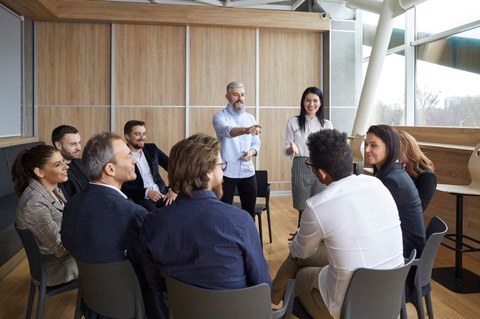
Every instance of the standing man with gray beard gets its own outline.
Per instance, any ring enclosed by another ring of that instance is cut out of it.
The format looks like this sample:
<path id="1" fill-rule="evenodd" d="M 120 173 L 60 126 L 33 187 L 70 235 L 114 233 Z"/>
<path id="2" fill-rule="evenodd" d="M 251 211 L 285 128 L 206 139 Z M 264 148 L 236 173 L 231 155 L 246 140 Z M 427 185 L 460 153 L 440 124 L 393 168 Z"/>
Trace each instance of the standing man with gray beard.
<path id="1" fill-rule="evenodd" d="M 213 118 L 213 124 L 217 137 L 222 142 L 221 155 L 228 165 L 223 178 L 223 197 L 220 199 L 225 203 L 232 204 L 236 187 L 240 197 L 242 208 L 248 212 L 254 217 L 254 210 L 256 199 L 257 188 L 255 174 L 255 168 L 252 161 L 253 157 L 258 155 L 261 143 L 258 135 L 261 133 L 261 126 L 257 124 L 254 116 L 245 111 L 244 98 L 245 100 L 245 92 L 244 85 L 239 82 L 232 82 L 227 85 L 226 97 L 228 104 L 225 109 L 215 114 Z"/>

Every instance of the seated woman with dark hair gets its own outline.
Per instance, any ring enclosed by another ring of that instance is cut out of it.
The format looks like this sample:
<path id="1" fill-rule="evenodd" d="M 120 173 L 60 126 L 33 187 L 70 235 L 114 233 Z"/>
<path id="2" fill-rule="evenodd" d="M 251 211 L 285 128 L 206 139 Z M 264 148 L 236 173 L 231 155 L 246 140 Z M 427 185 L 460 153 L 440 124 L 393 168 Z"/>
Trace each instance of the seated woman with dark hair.
<path id="1" fill-rule="evenodd" d="M 437 184 L 437 179 L 434 170 L 434 166 L 432 162 L 421 150 L 417 143 L 416 139 L 408 133 L 403 131 L 399 131 L 401 148 L 400 160 L 406 171 L 413 180 L 418 191 L 422 204 L 422 208 L 424 213 L 435 192 Z"/>
<path id="2" fill-rule="evenodd" d="M 403 254 L 406 259 L 415 248 L 419 258 L 426 243 L 426 236 L 423 215 L 422 204 L 418 192 L 412 179 L 403 168 L 399 160 L 400 154 L 400 133 L 394 128 L 387 125 L 374 125 L 369 128 L 367 132 L 365 144 L 365 154 L 367 163 L 372 165 L 374 174 L 388 188 L 394 199 L 398 209 L 402 232 L 403 242 Z M 415 299 L 415 291 L 413 283 L 414 277 L 412 271 L 407 279 L 406 292 L 407 302 Z"/>
<path id="3" fill-rule="evenodd" d="M 40 145 L 21 152 L 17 157 L 13 165 L 11 173 L 16 194 L 20 196 L 17 211 L 16 223 L 18 228 L 30 230 L 39 242 L 42 254 L 54 254 L 56 258 L 47 264 L 47 286 L 52 286 L 68 282 L 78 277 L 78 270 L 75 261 L 62 244 L 59 233 L 61 226 L 63 211 L 66 199 L 56 184 L 66 182 L 68 166 L 64 163 L 62 155 L 54 147 L 46 145 Z"/>

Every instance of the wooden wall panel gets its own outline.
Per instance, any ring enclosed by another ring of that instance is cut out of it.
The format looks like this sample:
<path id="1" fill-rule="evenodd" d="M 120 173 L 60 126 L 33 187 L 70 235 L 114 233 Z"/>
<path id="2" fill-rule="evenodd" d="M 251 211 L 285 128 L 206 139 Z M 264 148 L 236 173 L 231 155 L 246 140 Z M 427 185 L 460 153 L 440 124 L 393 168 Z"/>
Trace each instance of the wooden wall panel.
<path id="1" fill-rule="evenodd" d="M 245 103 L 250 106 L 255 104 L 255 30 L 249 29 L 219 28 L 201 27 L 190 27 L 190 105 L 207 106 L 220 106 L 228 104 L 225 98 L 226 86 L 230 81 L 241 81 L 245 86 L 246 98 Z"/>
<path id="2" fill-rule="evenodd" d="M 169 155 L 171 149 L 175 143 L 185 138 L 185 108 L 173 108 L 163 107 L 159 108 L 147 107 L 120 107 L 115 109 L 115 132 L 123 137 L 123 128 L 125 123 L 129 120 L 141 120 L 145 122 L 147 137 L 147 143 L 155 143 L 165 154 Z M 168 181 L 167 171 L 160 169 L 160 174 L 165 181 Z"/>
<path id="3" fill-rule="evenodd" d="M 38 74 L 37 101 L 38 105 L 106 105 L 110 103 L 110 26 L 102 24 L 56 23 L 47 23 L 39 22 L 37 26 L 38 60 Z"/>
<path id="4" fill-rule="evenodd" d="M 129 120 L 140 120 L 145 122 L 147 137 L 147 143 L 154 143 L 167 154 L 169 153 L 172 146 L 180 140 L 185 138 L 185 108 L 175 108 L 163 107 L 159 108 L 147 107 L 120 107 L 115 109 L 115 132 L 123 137 L 123 128 L 125 123 Z"/>
<path id="5" fill-rule="evenodd" d="M 449 128 L 431 127 L 396 127 L 410 133 L 420 142 L 427 142 L 445 144 L 454 144 L 449 147 L 442 147 L 422 146 L 422 151 L 434 162 L 438 183 L 458 185 L 468 185 L 470 182 L 470 177 L 468 171 L 468 161 L 473 151 L 451 148 L 455 145 L 460 145 L 473 146 L 479 142 L 480 129 Z M 456 197 L 447 193 L 443 192 L 437 190 L 426 212 L 426 220 L 428 221 L 433 216 L 438 215 L 447 222 L 450 234 L 455 232 L 455 209 Z M 478 213 L 480 210 L 480 196 L 465 196 L 463 205 L 464 229 L 464 233 L 480 239 L 480 217 Z M 450 262 L 453 266 L 453 257 Z"/>
<path id="6" fill-rule="evenodd" d="M 418 141 L 436 143 L 471 146 L 473 147 L 480 142 L 480 129 L 471 128 L 467 128 L 437 127 L 425 127 L 397 126 L 396 128 L 400 130 L 404 130 L 415 136 Z"/>
<path id="7" fill-rule="evenodd" d="M 265 106 L 299 106 L 302 93 L 306 87 L 313 86 L 319 86 L 322 72 L 321 68 L 320 39 L 320 33 L 300 32 L 264 31 L 260 31 L 260 105 Z"/>
<path id="8" fill-rule="evenodd" d="M 261 139 L 262 143 L 260 155 L 260 169 L 267 169 L 269 172 L 269 179 L 272 184 L 272 191 L 287 190 L 291 190 L 291 168 L 292 162 L 283 155 L 283 149 L 285 141 L 286 124 L 289 117 L 299 113 L 295 108 L 261 108 L 260 113 L 260 118 L 259 122 L 262 127 Z"/>
<path id="9" fill-rule="evenodd" d="M 106 107 L 43 107 L 38 109 L 39 136 L 38 134 L 39 140 L 44 141 L 48 144 L 51 144 L 51 131 L 56 127 L 63 124 L 74 126 L 79 130 L 82 140 L 82 144 L 84 145 L 90 137 L 97 133 L 104 131 L 110 131 L 110 109 Z"/>
<path id="10" fill-rule="evenodd" d="M 216 134 L 213 125 L 212 120 L 215 113 L 223 109 L 224 108 L 216 108 L 196 107 L 192 107 L 188 109 L 190 113 L 189 131 L 189 135 L 192 135 L 196 133 L 205 133 L 210 135 L 216 137 Z"/>
<path id="11" fill-rule="evenodd" d="M 115 68 L 116 72 L 115 79 L 115 104 L 120 105 L 167 105 L 172 106 L 185 105 L 185 28 L 181 27 L 150 25 L 115 25 Z"/>

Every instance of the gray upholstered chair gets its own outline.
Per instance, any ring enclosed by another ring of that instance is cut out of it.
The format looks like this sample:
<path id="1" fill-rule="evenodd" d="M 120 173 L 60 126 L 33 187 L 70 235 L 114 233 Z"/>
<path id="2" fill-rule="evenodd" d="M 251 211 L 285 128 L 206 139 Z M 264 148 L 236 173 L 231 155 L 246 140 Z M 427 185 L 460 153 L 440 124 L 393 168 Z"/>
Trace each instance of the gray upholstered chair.
<path id="1" fill-rule="evenodd" d="M 39 295 L 36 314 L 36 318 L 38 319 L 42 318 L 45 307 L 45 302 L 48 297 L 52 296 L 78 288 L 78 280 L 74 280 L 67 283 L 50 287 L 46 285 L 48 276 L 46 266 L 48 262 L 56 257 L 52 254 L 42 254 L 38 242 L 33 233 L 29 230 L 15 227 L 23 245 L 26 253 L 29 265 L 31 280 L 29 296 L 26 317 L 27 319 L 31 318 L 32 311 L 36 288 L 38 288 Z"/>
<path id="2" fill-rule="evenodd" d="M 416 268 L 414 285 L 415 284 L 417 299 L 414 303 L 419 318 L 424 319 L 425 317 L 423 302 L 423 297 L 425 298 L 428 316 L 428 318 L 433 319 L 434 317 L 431 298 L 429 291 L 422 297 L 422 288 L 430 284 L 433 264 L 437 254 L 438 249 L 448 229 L 447 225 L 441 218 L 434 216 L 430 221 L 426 231 L 427 241 L 420 258 L 414 260 L 412 266 Z"/>
<path id="3" fill-rule="evenodd" d="M 168 303 L 170 318 L 177 319 L 205 318 L 254 319 L 277 318 L 290 319 L 293 303 L 295 280 L 289 280 L 284 298 L 284 302 L 282 308 L 272 310 L 271 306 L 270 287 L 266 284 L 262 284 L 241 289 L 231 290 L 213 290 L 196 287 L 179 281 L 171 277 L 167 277 L 166 280 Z"/>
<path id="4" fill-rule="evenodd" d="M 129 260 L 109 263 L 88 263 L 76 260 L 79 270 L 79 279 L 80 283 L 79 292 L 83 303 L 90 309 L 100 315 L 107 317 L 120 319 L 137 318 L 145 318 L 145 313 L 141 290 L 134 270 Z M 75 317 L 80 319 L 80 316 Z"/>
<path id="5" fill-rule="evenodd" d="M 414 248 L 404 266 L 392 269 L 373 269 L 361 268 L 356 270 L 351 280 L 342 306 L 340 319 L 370 319 L 374 318 L 391 319 L 397 319 L 402 309 L 405 309 L 405 297 L 404 293 L 405 281 L 416 254 L 416 250 Z M 301 319 L 308 319 L 312 318 L 296 297 L 292 313 Z"/>

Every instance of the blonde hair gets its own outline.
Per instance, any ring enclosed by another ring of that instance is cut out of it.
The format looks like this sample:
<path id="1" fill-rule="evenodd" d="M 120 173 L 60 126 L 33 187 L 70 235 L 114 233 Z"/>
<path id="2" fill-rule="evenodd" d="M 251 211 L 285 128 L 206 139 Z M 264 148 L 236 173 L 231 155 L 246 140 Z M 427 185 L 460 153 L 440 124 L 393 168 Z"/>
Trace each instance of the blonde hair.
<path id="1" fill-rule="evenodd" d="M 413 136 L 408 133 L 404 131 L 399 131 L 400 135 L 400 141 L 401 151 L 400 160 L 404 165 L 407 172 L 411 177 L 415 177 L 422 173 L 428 169 L 434 171 L 434 165 L 432 161 L 422 152 L 416 140 Z"/>

